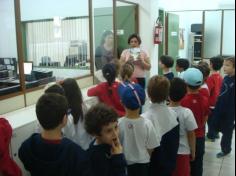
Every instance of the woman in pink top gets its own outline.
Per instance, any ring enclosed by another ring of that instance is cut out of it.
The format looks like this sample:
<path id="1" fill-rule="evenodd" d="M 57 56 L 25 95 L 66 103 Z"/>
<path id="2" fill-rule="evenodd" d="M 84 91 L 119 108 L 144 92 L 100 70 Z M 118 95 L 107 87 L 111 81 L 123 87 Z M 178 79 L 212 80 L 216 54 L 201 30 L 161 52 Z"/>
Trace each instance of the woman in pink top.
<path id="1" fill-rule="evenodd" d="M 135 68 L 134 73 L 132 77 L 136 79 L 137 79 L 138 83 L 144 88 L 145 88 L 145 72 L 150 70 L 151 68 L 151 66 L 149 56 L 147 52 L 140 48 L 140 46 L 142 42 L 140 37 L 136 34 L 132 34 L 129 38 L 128 41 L 129 46 L 130 44 L 130 48 L 123 51 L 120 58 L 121 64 L 122 65 L 128 62 L 132 62 L 134 64 Z"/>

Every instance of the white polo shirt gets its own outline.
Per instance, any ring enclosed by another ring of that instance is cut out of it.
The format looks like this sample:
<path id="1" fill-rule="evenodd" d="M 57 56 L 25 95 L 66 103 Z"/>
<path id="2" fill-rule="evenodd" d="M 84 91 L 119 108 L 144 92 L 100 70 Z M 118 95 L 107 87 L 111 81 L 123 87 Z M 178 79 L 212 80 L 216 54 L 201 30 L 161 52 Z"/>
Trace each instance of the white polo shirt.
<path id="1" fill-rule="evenodd" d="M 159 104 L 158 103 L 152 104 L 151 104 L 150 108 L 141 116 L 143 117 L 150 120 L 152 123 L 159 137 L 161 138 L 167 133 L 177 126 L 179 124 L 177 118 L 177 114 L 172 109 L 167 106 L 165 102 Z"/>
<path id="2" fill-rule="evenodd" d="M 125 117 L 120 119 L 119 118 L 120 139 L 123 146 L 124 152 L 128 165 L 136 164 L 137 163 L 141 164 L 145 164 L 150 162 L 150 156 L 148 152 L 148 149 L 153 149 L 159 146 L 160 146 L 160 139 L 157 135 L 151 122 L 147 119 L 141 118 L 143 117 L 136 119 L 129 119 Z"/>
<path id="3" fill-rule="evenodd" d="M 190 150 L 190 148 L 188 140 L 188 134 L 186 134 L 190 131 L 193 131 L 198 128 L 196 121 L 192 112 L 190 109 L 180 106 L 178 107 L 174 107 L 170 108 L 172 109 L 177 113 L 180 124 L 180 143 L 179 147 L 178 154 L 183 155 L 187 155 L 191 153 Z"/>

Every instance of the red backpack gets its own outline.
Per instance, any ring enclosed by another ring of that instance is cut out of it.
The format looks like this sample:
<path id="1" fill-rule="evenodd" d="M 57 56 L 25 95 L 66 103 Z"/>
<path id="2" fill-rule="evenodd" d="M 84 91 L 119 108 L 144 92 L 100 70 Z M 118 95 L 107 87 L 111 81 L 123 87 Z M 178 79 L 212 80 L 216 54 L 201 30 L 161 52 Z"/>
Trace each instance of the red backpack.
<path id="1" fill-rule="evenodd" d="M 0 174 L 2 174 L 4 176 L 22 176 L 21 170 L 20 169 L 10 156 L 9 149 L 9 147 L 12 135 L 12 129 L 9 123 L 6 119 L 2 118 L 0 118 Z"/>

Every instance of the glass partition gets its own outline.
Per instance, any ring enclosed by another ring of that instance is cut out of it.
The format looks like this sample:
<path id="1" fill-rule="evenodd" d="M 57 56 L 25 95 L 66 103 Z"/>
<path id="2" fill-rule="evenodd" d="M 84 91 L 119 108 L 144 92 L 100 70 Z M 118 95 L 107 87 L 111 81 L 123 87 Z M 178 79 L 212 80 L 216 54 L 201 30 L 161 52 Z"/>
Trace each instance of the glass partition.
<path id="1" fill-rule="evenodd" d="M 206 11 L 205 14 L 205 20 L 204 39 L 204 58 L 210 58 L 221 54 L 221 37 L 222 15 L 222 11 Z"/>
<path id="2" fill-rule="evenodd" d="M 18 76 L 19 78 L 18 71 L 18 66 L 16 35 L 15 17 L 14 0 L 5 0 L 0 2 L 0 40 L 0 92 L 0 96 L 6 95 L 8 94 L 15 93 L 21 90 L 20 82 L 19 81 Z"/>
<path id="3" fill-rule="evenodd" d="M 123 50 L 129 48 L 128 39 L 131 34 L 138 33 L 138 24 L 137 19 L 138 21 L 137 12 L 137 5 L 132 3 L 124 2 L 120 1 L 116 1 L 116 18 L 117 36 L 117 50 L 118 58 L 120 58 L 120 56 Z"/>
<path id="4" fill-rule="evenodd" d="M 52 81 L 58 81 L 67 78 L 77 78 L 92 74 L 91 73 L 90 66 L 90 57 L 89 22 L 88 1 L 82 1 L 72 0 L 68 2 L 67 0 L 59 0 L 61 1 L 53 0 L 48 1 L 46 0 L 35 1 L 29 0 L 20 0 L 21 12 L 21 18 L 23 41 L 25 59 L 24 64 L 24 72 L 26 83 L 26 88 L 33 88 Z"/>
<path id="5" fill-rule="evenodd" d="M 222 54 L 225 55 L 235 55 L 235 10 L 225 10 L 224 13 L 224 20 L 223 37 L 223 49 Z"/>
<path id="6" fill-rule="evenodd" d="M 93 7 L 94 35 L 94 47 L 95 53 L 94 51 L 95 57 L 95 70 L 101 70 L 104 65 L 113 61 L 114 59 L 114 48 L 113 17 L 113 1 L 111 0 L 93 0 Z"/>

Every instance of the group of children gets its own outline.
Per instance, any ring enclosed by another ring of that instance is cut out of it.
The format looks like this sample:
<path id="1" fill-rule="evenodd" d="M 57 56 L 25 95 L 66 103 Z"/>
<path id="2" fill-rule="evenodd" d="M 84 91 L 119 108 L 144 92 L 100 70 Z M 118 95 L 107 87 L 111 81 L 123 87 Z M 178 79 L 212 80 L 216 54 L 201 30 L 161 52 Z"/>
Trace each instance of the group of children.
<path id="1" fill-rule="evenodd" d="M 132 63 L 125 63 L 119 72 L 114 64 L 109 64 L 103 67 L 103 76 L 108 81 L 88 90 L 88 96 L 97 96 L 102 103 L 87 110 L 83 102 L 82 95 L 77 83 L 74 79 L 67 79 L 60 83 L 51 85 L 45 90 L 45 94 L 37 101 L 36 112 L 40 127 L 40 134 L 36 133 L 24 142 L 19 150 L 19 156 L 25 167 L 33 176 L 50 176 L 54 175 L 61 176 L 93 176 L 97 175 L 104 176 L 202 176 L 203 170 L 203 159 L 205 148 L 205 127 L 211 107 L 211 111 L 208 137 L 210 133 L 216 138 L 218 130 L 223 133 L 222 144 L 222 151 L 217 157 L 228 155 L 231 151 L 231 145 L 235 116 L 234 108 L 235 76 L 235 57 L 225 58 L 224 65 L 224 70 L 227 75 L 224 80 L 222 89 L 218 88 L 221 80 L 218 72 L 221 67 L 222 58 L 217 57 L 211 59 L 212 74 L 209 78 L 205 79 L 206 83 L 210 82 L 209 97 L 199 91 L 203 88 L 206 68 L 202 62 L 195 68 L 187 68 L 191 65 L 184 59 L 178 60 L 176 68 L 181 73 L 178 78 L 174 78 L 174 74 L 170 71 L 174 64 L 173 58 L 163 55 L 160 60 L 165 76 L 155 76 L 150 79 L 147 88 L 148 97 L 152 103 L 148 110 L 141 114 L 142 108 L 146 101 L 146 94 L 144 89 L 138 84 L 133 83 L 131 79 L 134 69 Z M 119 74 L 122 81 L 117 80 Z"/>

